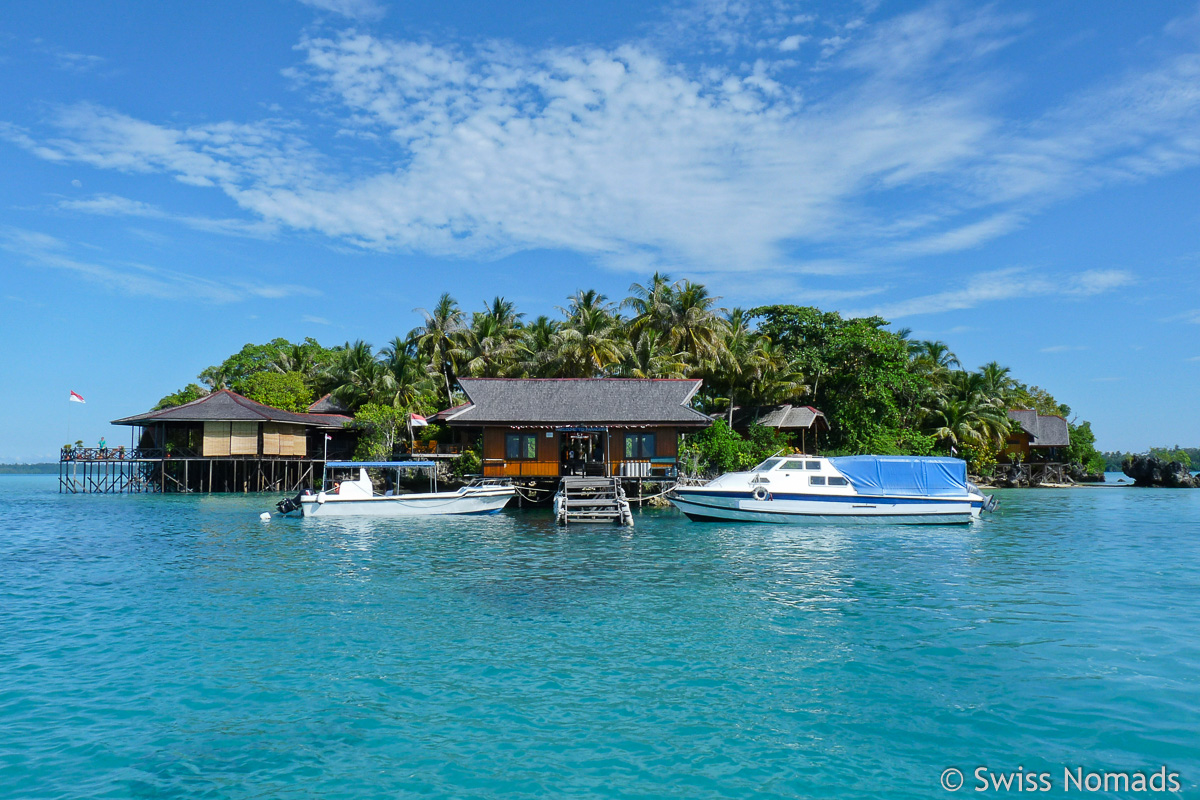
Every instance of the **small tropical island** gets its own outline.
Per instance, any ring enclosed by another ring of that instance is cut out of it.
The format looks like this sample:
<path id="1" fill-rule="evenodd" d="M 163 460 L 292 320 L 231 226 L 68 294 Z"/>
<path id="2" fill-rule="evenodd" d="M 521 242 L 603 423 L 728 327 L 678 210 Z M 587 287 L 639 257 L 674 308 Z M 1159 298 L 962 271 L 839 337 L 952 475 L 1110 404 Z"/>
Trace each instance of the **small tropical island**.
<path id="1" fill-rule="evenodd" d="M 355 435 L 354 459 L 388 459 L 400 452 L 428 452 L 452 440 L 449 428 L 435 420 L 414 429 L 410 423 L 464 403 L 459 379 L 618 378 L 702 380 L 691 406 L 712 418 L 712 424 L 684 438 L 678 454 L 680 468 L 699 476 L 744 469 L 781 450 L 817 451 L 827 455 L 952 455 L 965 459 L 977 480 L 1007 487 L 1103 480 L 1106 463 L 1089 425 L 1045 389 L 1025 383 L 996 361 L 967 369 L 944 341 L 916 340 L 881 317 L 850 318 L 809 306 L 779 305 L 725 309 L 703 284 L 656 273 L 645 284 L 633 283 L 626 298 L 615 300 L 593 290 L 578 291 L 556 315 L 529 319 L 510 301 L 498 296 L 481 310 L 467 311 L 447 292 L 432 309 L 421 309 L 425 323 L 377 348 L 361 340 L 328 347 L 312 338 L 251 344 L 200 372 L 196 381 L 160 399 L 154 411 L 177 407 L 225 389 L 272 408 L 293 412 L 331 412 L 344 415 Z M 481 441 L 454 448 L 453 474 L 478 474 L 483 456 Z M 781 421 L 802 409 L 803 427 Z"/>

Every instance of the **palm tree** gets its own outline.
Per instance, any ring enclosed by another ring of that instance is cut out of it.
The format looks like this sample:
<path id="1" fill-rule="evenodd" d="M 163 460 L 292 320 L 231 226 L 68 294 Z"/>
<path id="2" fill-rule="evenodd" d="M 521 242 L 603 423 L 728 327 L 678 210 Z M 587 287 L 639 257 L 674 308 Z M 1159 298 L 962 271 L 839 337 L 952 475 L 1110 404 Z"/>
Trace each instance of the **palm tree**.
<path id="1" fill-rule="evenodd" d="M 1004 410 L 977 392 L 963 397 L 944 397 L 929 414 L 926 429 L 940 440 L 954 446 L 980 446 L 990 444 L 1001 444 L 1009 428 L 1010 423 Z"/>
<path id="2" fill-rule="evenodd" d="M 220 366 L 210 366 L 199 373 L 198 378 L 203 385 L 207 387 L 210 392 L 214 392 L 220 390 L 228 388 L 228 377 L 224 371 Z"/>
<path id="3" fill-rule="evenodd" d="M 611 305 L 604 302 L 606 298 L 593 292 L 581 292 L 573 298 L 568 319 L 552 338 L 554 372 L 561 377 L 595 377 L 605 374 L 625 357 L 629 346 L 617 318 L 610 313 Z"/>
<path id="4" fill-rule="evenodd" d="M 938 376 L 944 375 L 952 369 L 961 367 L 959 360 L 944 342 L 938 341 L 925 340 L 910 346 L 910 354 L 915 354 L 914 363 L 928 374 Z"/>
<path id="5" fill-rule="evenodd" d="M 669 275 L 655 271 L 647 287 L 637 283 L 630 284 L 630 296 L 623 301 L 622 306 L 633 309 L 634 315 L 629 325 L 631 340 L 635 341 L 644 331 L 649 329 L 664 332 L 667 328 L 674 288 Z"/>
<path id="6" fill-rule="evenodd" d="M 455 371 L 453 356 L 457 344 L 456 339 L 463 329 L 465 317 L 464 313 L 449 293 L 443 293 L 432 312 L 417 308 L 425 317 L 425 324 L 414 329 L 409 333 L 409 339 L 415 342 L 419 354 L 424 358 L 431 373 L 440 375 L 444 382 L 446 404 L 450 404 L 452 397 L 451 386 Z"/>
<path id="7" fill-rule="evenodd" d="M 453 352 L 454 360 L 462 366 L 463 372 L 473 377 L 500 377 L 510 368 L 515 359 L 516 349 L 510 336 L 510 329 L 505 328 L 497 319 L 486 313 L 475 312 L 471 326 L 460 333 L 457 346 Z"/>
<path id="8" fill-rule="evenodd" d="M 1015 382 L 1012 378 L 1010 368 L 1002 366 L 995 360 L 982 366 L 979 371 L 983 390 L 992 397 L 1006 401 L 1015 387 Z"/>
<path id="9" fill-rule="evenodd" d="M 396 336 L 380 353 L 383 359 L 383 364 L 391 377 L 391 381 L 384 384 L 383 391 L 375 401 L 384 403 L 398 409 L 425 411 L 435 384 L 416 352 L 415 344 Z"/>
<path id="10" fill-rule="evenodd" d="M 668 316 L 665 320 L 668 348 L 686 353 L 693 365 L 703 371 L 719 358 L 725 323 L 714 306 L 717 298 L 711 296 L 703 285 L 684 280 L 673 292 L 670 299 Z"/>
<path id="11" fill-rule="evenodd" d="M 627 350 L 617 372 L 621 377 L 640 378 L 685 378 L 688 370 L 688 365 L 682 353 L 672 351 L 664 344 L 665 336 L 659 331 L 652 329 L 646 329 Z"/>
<path id="12" fill-rule="evenodd" d="M 769 405 L 794 400 L 810 390 L 796 362 L 785 349 L 765 336 L 755 338 L 754 344 L 746 358 L 747 390 L 757 403 Z"/>
<path id="13" fill-rule="evenodd" d="M 516 345 L 516 356 L 520 363 L 519 371 L 523 377 L 551 377 L 551 368 L 553 360 L 553 338 L 560 328 L 560 323 L 542 315 L 521 329 L 521 336 Z"/>

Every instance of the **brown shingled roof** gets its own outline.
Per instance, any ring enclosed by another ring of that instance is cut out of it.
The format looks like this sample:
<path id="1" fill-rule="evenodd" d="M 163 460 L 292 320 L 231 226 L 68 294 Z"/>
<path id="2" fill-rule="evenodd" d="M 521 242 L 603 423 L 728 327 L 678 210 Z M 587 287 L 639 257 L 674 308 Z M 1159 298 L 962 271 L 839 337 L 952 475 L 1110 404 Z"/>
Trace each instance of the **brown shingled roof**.
<path id="1" fill-rule="evenodd" d="M 350 417 L 337 414 L 320 414 L 291 412 L 275 408 L 259 403 L 227 389 L 221 389 L 197 400 L 181 405 L 115 420 L 111 424 L 124 425 L 143 425 L 156 422 L 203 422 L 232 421 L 275 422 L 304 425 L 321 428 L 340 428 L 350 421 Z"/>

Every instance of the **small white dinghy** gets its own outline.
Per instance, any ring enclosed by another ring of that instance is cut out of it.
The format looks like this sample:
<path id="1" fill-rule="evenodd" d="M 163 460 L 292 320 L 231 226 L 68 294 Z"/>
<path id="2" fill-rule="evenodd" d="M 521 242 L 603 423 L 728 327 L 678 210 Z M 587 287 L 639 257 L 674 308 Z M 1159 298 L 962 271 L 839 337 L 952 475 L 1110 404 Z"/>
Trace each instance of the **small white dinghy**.
<path id="1" fill-rule="evenodd" d="M 769 458 L 749 472 L 727 473 L 701 486 L 677 486 L 667 497 L 693 521 L 728 521 L 794 524 L 851 523 L 902 524 L 962 524 L 976 520 L 984 510 L 992 511 L 997 503 L 967 480 L 966 462 L 952 458 L 904 456 L 859 456 L 824 458 L 800 455 Z"/>
<path id="2" fill-rule="evenodd" d="M 306 491 L 292 498 L 285 498 L 276 505 L 280 513 L 287 514 L 298 511 L 304 517 L 331 516 L 366 516 L 395 517 L 441 515 L 493 514 L 499 512 L 517 493 L 511 485 L 497 481 L 480 480 L 451 492 L 437 492 L 436 461 L 405 461 L 401 462 L 326 462 L 322 490 L 316 493 Z M 369 468 L 396 470 L 429 469 L 431 491 L 424 493 L 376 494 L 368 472 Z M 339 474 L 350 470 L 345 480 L 334 480 Z"/>

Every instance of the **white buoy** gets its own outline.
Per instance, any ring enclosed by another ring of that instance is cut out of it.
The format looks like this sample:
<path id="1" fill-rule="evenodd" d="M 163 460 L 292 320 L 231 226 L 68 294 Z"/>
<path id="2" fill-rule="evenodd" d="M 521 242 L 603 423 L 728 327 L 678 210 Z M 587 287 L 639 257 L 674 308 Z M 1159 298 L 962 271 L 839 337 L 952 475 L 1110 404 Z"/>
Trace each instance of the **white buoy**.
<path id="1" fill-rule="evenodd" d="M 269 512 L 264 512 L 260 514 L 259 519 L 263 521 L 268 521 L 272 518 Z"/>

